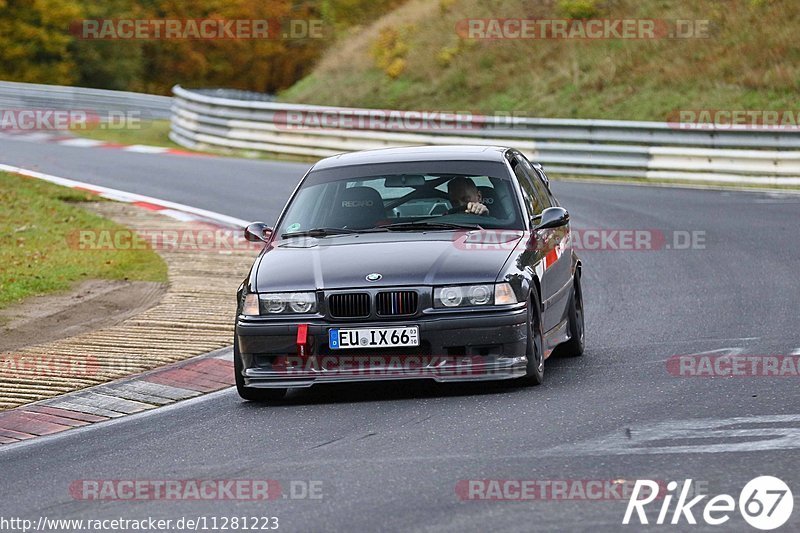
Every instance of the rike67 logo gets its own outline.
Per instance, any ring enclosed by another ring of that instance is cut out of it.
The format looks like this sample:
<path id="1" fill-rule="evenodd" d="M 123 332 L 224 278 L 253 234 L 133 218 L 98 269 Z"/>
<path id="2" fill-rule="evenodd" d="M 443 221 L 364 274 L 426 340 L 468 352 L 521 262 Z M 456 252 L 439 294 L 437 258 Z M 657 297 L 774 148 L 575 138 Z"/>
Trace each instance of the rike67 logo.
<path id="1" fill-rule="evenodd" d="M 744 520 L 751 526 L 760 530 L 773 530 L 785 524 L 791 516 L 794 502 L 792 493 L 788 485 L 778 478 L 770 476 L 760 476 L 749 481 L 739 494 L 738 509 Z M 675 525 L 685 522 L 692 525 L 698 524 L 694 513 L 701 513 L 702 520 L 709 525 L 715 526 L 725 524 L 731 517 L 737 506 L 733 496 L 726 494 L 717 495 L 706 501 L 704 506 L 698 505 L 709 496 L 701 494 L 689 499 L 692 488 L 692 480 L 688 478 L 678 492 L 678 482 L 672 481 L 667 484 L 667 493 L 661 499 L 661 506 L 655 524 L 662 525 L 667 523 Z M 659 483 L 651 480 L 636 480 L 622 523 L 628 525 L 635 514 L 640 524 L 649 524 L 645 511 L 645 507 L 659 498 Z M 675 494 L 679 497 L 671 514 L 670 509 Z"/>

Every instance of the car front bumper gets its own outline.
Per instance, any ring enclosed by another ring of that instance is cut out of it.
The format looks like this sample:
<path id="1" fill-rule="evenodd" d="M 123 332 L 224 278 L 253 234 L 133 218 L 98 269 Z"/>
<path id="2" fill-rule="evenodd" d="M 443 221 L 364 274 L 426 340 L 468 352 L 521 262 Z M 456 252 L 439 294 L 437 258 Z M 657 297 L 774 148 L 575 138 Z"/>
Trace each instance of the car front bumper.
<path id="1" fill-rule="evenodd" d="M 410 318 L 401 322 L 333 322 L 321 318 L 285 320 L 262 320 L 239 316 L 236 325 L 236 338 L 245 386 L 260 388 L 307 387 L 319 383 L 413 379 L 432 379 L 439 382 L 457 382 L 499 380 L 523 377 L 526 371 L 527 310 L 523 305 L 504 311 L 434 314 Z M 328 344 L 328 329 L 333 328 L 355 328 L 391 327 L 401 325 L 419 325 L 420 347 L 408 348 L 330 350 Z M 297 332 L 299 324 L 307 324 L 308 332 L 307 342 L 301 355 L 297 341 Z"/>

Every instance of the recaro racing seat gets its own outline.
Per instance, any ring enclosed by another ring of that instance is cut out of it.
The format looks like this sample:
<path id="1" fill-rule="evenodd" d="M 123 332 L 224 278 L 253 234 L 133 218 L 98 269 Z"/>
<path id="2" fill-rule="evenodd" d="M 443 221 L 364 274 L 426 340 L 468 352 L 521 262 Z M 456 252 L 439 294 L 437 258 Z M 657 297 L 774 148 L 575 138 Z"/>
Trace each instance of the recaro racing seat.
<path id="1" fill-rule="evenodd" d="M 378 191 L 370 187 L 359 186 L 344 189 L 338 196 L 332 209 L 328 226 L 336 228 L 361 229 L 371 228 L 386 218 L 384 203 Z"/>
<path id="2" fill-rule="evenodd" d="M 493 187 L 483 186 L 479 186 L 478 189 L 481 194 L 482 202 L 489 210 L 489 216 L 499 219 L 505 219 L 508 215 L 505 210 L 502 203 L 497 194 L 497 192 Z"/>

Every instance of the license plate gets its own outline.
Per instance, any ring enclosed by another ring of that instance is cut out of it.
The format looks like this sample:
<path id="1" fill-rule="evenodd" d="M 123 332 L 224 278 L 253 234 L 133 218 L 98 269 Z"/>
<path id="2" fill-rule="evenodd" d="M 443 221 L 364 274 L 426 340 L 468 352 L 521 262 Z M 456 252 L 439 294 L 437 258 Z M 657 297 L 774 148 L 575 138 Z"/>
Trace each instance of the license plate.
<path id="1" fill-rule="evenodd" d="M 404 327 L 382 328 L 370 328 L 348 329 L 333 328 L 329 330 L 329 345 L 331 349 L 364 348 L 407 347 L 419 346 L 419 326 L 405 326 Z"/>

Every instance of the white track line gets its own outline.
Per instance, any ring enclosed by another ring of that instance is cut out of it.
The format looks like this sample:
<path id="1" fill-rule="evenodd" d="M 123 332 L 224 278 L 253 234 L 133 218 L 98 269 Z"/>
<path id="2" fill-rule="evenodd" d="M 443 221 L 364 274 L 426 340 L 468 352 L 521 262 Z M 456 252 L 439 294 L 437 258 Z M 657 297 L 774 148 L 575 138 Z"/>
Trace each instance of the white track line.
<path id="1" fill-rule="evenodd" d="M 75 138 L 73 139 L 69 139 L 57 141 L 57 145 L 58 144 L 69 146 L 80 147 L 93 147 L 100 146 L 106 144 L 104 141 L 95 140 L 91 139 L 79 138 Z"/>
<path id="2" fill-rule="evenodd" d="M 105 187 L 60 177 L 22 168 L 4 164 L 0 164 L 0 170 L 46 181 L 71 188 L 79 188 L 97 192 L 103 197 L 124 202 L 143 202 L 163 207 L 168 210 L 173 210 L 212 220 L 226 225 L 241 228 L 247 226 L 250 222 L 219 213 L 156 198 Z"/>
<path id="3" fill-rule="evenodd" d="M 131 145 L 120 148 L 123 150 L 131 152 L 146 153 L 156 154 L 169 152 L 170 148 L 145 145 Z"/>

